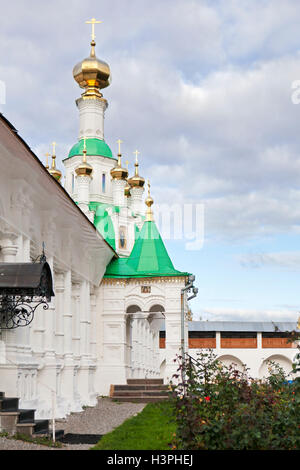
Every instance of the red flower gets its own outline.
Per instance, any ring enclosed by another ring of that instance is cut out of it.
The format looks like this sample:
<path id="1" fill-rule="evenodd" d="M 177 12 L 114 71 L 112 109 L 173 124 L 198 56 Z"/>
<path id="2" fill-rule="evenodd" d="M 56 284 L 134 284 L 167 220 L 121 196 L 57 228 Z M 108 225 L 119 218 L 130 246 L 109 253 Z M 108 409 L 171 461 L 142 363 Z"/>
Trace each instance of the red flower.
<path id="1" fill-rule="evenodd" d="M 204 398 L 206 399 L 205 400 L 209 402 L 210 401 L 210 397 L 208 396 Z"/>

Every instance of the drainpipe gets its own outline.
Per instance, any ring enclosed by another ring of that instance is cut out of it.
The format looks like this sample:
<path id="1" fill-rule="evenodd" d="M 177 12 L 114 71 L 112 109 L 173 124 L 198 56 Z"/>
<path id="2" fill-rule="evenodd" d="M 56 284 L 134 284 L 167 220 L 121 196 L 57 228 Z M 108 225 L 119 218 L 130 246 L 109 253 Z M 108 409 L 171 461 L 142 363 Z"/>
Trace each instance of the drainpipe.
<path id="1" fill-rule="evenodd" d="M 197 296 L 198 290 L 198 288 L 194 287 L 193 283 L 195 280 L 195 276 L 191 274 L 188 278 L 188 284 L 182 289 L 181 290 L 181 345 L 182 355 L 184 359 L 185 357 L 185 348 L 184 327 L 184 298 L 185 292 L 189 292 L 192 288 L 194 294 L 187 298 L 188 301 L 192 299 Z M 185 379 L 185 372 L 183 369 L 183 382 Z"/>

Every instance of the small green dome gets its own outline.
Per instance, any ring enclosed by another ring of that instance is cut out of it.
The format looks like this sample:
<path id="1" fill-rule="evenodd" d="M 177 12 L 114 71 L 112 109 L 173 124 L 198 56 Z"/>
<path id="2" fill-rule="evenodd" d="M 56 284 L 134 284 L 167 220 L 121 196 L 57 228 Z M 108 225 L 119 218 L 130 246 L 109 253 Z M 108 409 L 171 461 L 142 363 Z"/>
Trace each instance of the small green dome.
<path id="1" fill-rule="evenodd" d="M 86 145 L 87 155 L 94 156 L 101 156 L 109 158 L 116 160 L 116 159 L 113 155 L 111 150 L 104 140 L 99 139 L 95 138 L 86 138 Z M 67 158 L 79 155 L 83 155 L 84 139 L 81 139 L 72 147 Z"/>

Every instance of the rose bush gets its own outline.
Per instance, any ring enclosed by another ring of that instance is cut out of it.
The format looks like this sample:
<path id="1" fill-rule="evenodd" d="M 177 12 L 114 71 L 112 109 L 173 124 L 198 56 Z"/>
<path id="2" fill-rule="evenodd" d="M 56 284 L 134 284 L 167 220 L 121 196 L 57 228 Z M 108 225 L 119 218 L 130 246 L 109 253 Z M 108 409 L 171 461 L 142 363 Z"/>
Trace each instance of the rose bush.
<path id="1" fill-rule="evenodd" d="M 295 378 L 291 383 L 280 367 L 274 363 L 269 364 L 269 377 L 264 380 L 255 380 L 249 377 L 246 367 L 242 372 L 233 365 L 227 367 L 218 360 L 212 350 L 204 350 L 195 361 L 190 356 L 178 357 L 178 373 L 174 377 L 175 382 L 171 383 L 170 393 L 174 406 L 177 429 L 172 448 L 188 450 L 291 450 L 300 449 L 299 378 Z M 294 363 L 294 371 L 296 373 L 298 365 Z"/>

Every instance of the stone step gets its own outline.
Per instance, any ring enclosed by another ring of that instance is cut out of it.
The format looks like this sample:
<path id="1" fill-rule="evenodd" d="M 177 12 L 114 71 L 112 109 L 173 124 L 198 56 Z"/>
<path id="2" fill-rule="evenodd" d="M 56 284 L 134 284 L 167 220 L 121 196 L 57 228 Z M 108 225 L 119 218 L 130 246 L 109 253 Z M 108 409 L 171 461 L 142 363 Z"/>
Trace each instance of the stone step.
<path id="1" fill-rule="evenodd" d="M 127 379 L 127 384 L 130 385 L 144 385 L 142 384 L 149 385 L 163 385 L 163 379 Z"/>
<path id="2" fill-rule="evenodd" d="M 146 397 L 157 396 L 161 397 L 168 396 L 168 391 L 162 390 L 164 391 L 154 390 L 149 391 L 145 390 L 141 391 L 132 390 L 134 391 L 124 390 L 118 390 L 113 393 L 112 397 L 114 398 L 122 396 L 126 396 L 130 397 L 133 396 Z"/>
<path id="3" fill-rule="evenodd" d="M 19 398 L 1 398 L 0 401 L 0 412 L 11 412 L 18 411 L 19 403 Z"/>
<path id="4" fill-rule="evenodd" d="M 17 433 L 22 435 L 31 436 L 33 435 L 35 423 L 33 422 L 31 423 L 17 423 L 16 426 L 16 431 Z"/>
<path id="5" fill-rule="evenodd" d="M 48 434 L 49 432 L 49 420 L 35 420 L 34 429 L 34 434 Z"/>
<path id="6" fill-rule="evenodd" d="M 168 400 L 168 396 L 159 396 L 145 397 L 135 396 L 127 397 L 121 396 L 119 397 L 113 397 L 111 398 L 115 399 L 120 402 L 132 402 L 141 403 L 160 402 L 166 401 Z"/>
<path id="7" fill-rule="evenodd" d="M 115 391 L 122 390 L 159 390 L 168 390 L 168 385 L 161 385 L 153 384 L 149 385 L 145 384 L 146 385 L 114 385 L 114 389 Z"/>
<path id="8" fill-rule="evenodd" d="M 63 438 L 65 434 L 64 430 L 56 430 L 55 433 L 55 441 L 61 441 Z M 53 436 L 52 431 L 50 428 L 48 435 L 47 433 L 47 437 L 52 439 Z M 41 432 L 39 435 L 42 434 Z"/>
<path id="9" fill-rule="evenodd" d="M 99 441 L 103 436 L 104 435 L 94 434 L 74 434 L 68 433 L 56 439 L 65 444 L 87 444 L 94 445 L 98 443 Z"/>
<path id="10" fill-rule="evenodd" d="M 37 410 L 31 409 L 20 409 L 19 412 L 20 412 L 19 416 L 18 423 L 34 423 L 35 419 L 34 420 L 35 412 Z"/>

